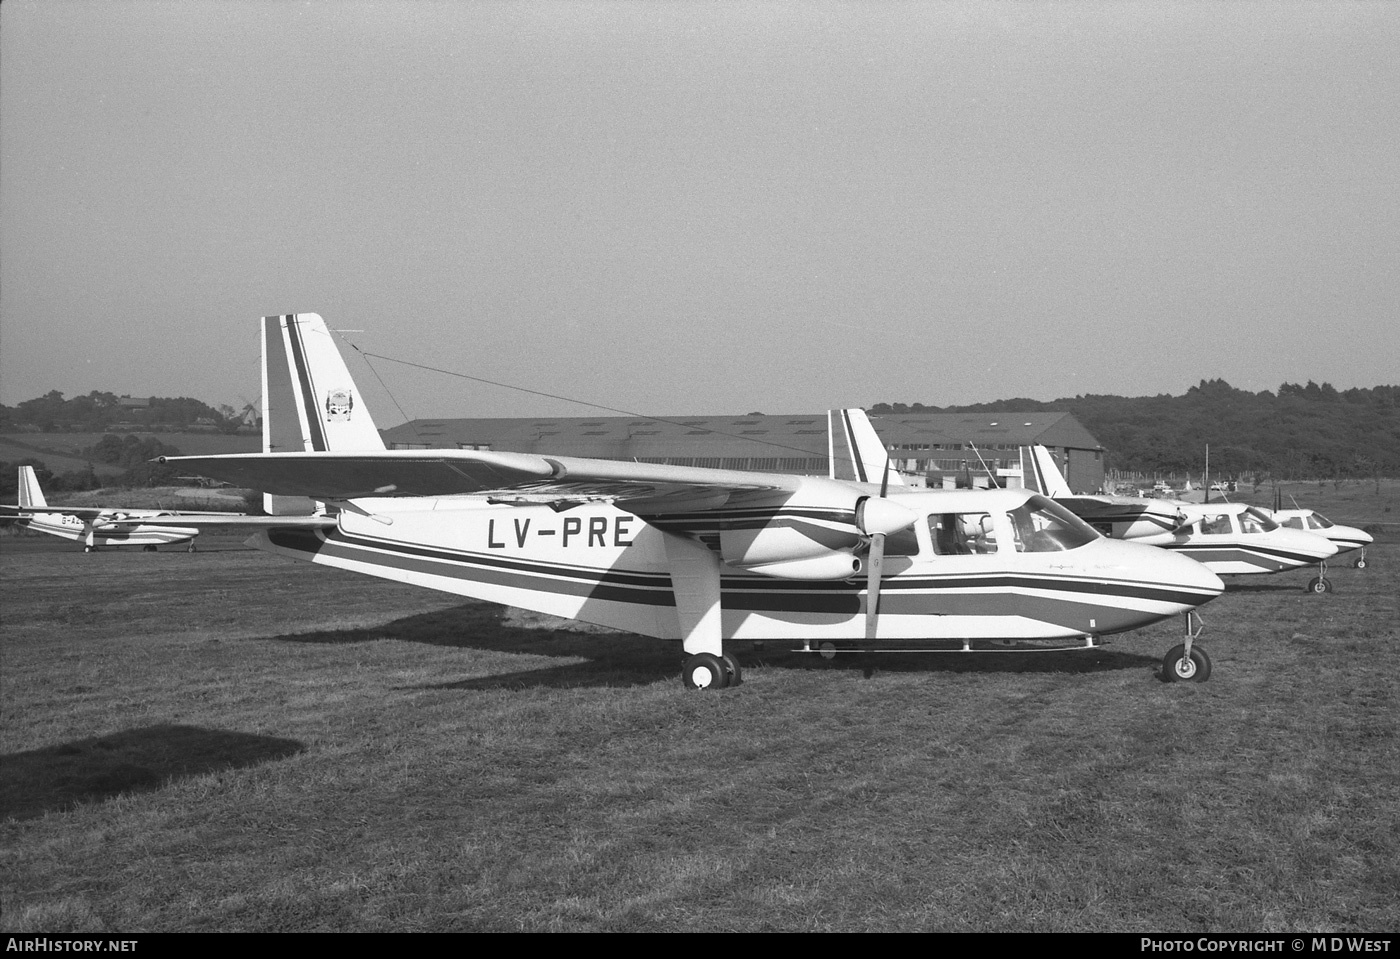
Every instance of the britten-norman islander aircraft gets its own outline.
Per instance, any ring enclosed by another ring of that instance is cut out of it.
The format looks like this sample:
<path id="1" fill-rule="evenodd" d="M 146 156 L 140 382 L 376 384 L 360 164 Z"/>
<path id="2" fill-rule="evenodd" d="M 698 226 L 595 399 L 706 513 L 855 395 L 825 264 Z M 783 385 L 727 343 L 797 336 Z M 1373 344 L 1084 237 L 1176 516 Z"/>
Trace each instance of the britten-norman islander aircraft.
<path id="1" fill-rule="evenodd" d="M 178 511 L 126 509 L 107 507 L 48 506 L 32 465 L 18 468 L 18 504 L 0 507 L 5 514 L 14 516 L 20 524 L 37 531 L 81 542 L 85 552 L 92 552 L 103 546 L 140 545 L 147 551 L 155 551 L 159 545 L 186 543 L 188 552 L 195 552 L 194 538 L 200 533 L 198 528 L 153 522 L 164 518 L 178 522 L 189 516 L 229 516 L 233 514 L 186 513 Z"/>
<path id="2" fill-rule="evenodd" d="M 1029 448 L 1029 458 L 1034 463 L 1033 482 L 1037 488 L 1106 535 L 1166 549 L 1193 558 L 1219 575 L 1238 575 L 1275 573 L 1317 563 L 1320 573 L 1306 587 L 1309 592 L 1324 593 L 1333 589 L 1326 577 L 1326 560 L 1338 552 L 1338 546 L 1322 536 L 1304 530 L 1284 528 L 1263 509 L 1242 504 L 1220 503 L 1199 504 L 1129 497 L 1073 495 L 1048 450 L 1040 445 Z M 1027 449 L 1022 450 L 1023 464 L 1027 461 Z"/>
<path id="3" fill-rule="evenodd" d="M 1310 532 L 1325 537 L 1337 547 L 1339 554 L 1359 549 L 1361 554 L 1354 559 L 1352 565 L 1361 570 L 1367 567 L 1366 547 L 1373 542 L 1373 537 L 1361 529 L 1334 523 L 1314 510 L 1305 508 L 1281 509 L 1277 504 L 1271 512 L 1272 519 L 1283 527 Z"/>
<path id="4" fill-rule="evenodd" d="M 724 645 L 729 640 L 794 640 L 804 651 L 948 649 L 1097 648 L 1107 636 L 1186 613 L 1186 641 L 1167 654 L 1164 671 L 1170 679 L 1205 680 L 1211 668 L 1191 612 L 1223 592 L 1220 579 L 1196 562 L 1149 547 L 1109 540 L 1044 496 L 1013 490 L 915 491 L 867 481 L 478 450 L 386 450 L 323 320 L 313 313 L 264 319 L 264 453 L 168 458 L 185 470 L 279 497 L 302 497 L 338 509 L 336 516 L 298 528 L 260 530 L 249 542 L 279 555 L 681 642 L 685 686 L 721 689 L 740 682 L 740 666 Z"/>

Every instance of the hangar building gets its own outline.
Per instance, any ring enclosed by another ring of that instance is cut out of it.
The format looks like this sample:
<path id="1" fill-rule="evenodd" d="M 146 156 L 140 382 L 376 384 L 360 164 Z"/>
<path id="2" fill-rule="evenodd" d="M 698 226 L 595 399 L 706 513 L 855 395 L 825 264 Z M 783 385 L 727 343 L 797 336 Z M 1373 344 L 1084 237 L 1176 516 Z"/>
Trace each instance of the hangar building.
<path id="1" fill-rule="evenodd" d="M 815 414 L 634 418 L 630 417 L 417 419 L 382 432 L 386 445 L 395 449 L 451 448 L 508 451 L 730 469 L 826 475 L 828 470 L 827 415 Z M 1059 412 L 982 412 L 974 413 L 894 413 L 869 417 L 889 451 L 896 469 L 924 477 L 930 486 L 951 486 L 963 481 L 986 486 L 988 470 L 999 477 L 1000 485 L 1020 486 L 1020 447 L 1039 444 L 1050 448 L 1074 492 L 1096 492 L 1104 483 L 1103 447 L 1071 414 Z"/>

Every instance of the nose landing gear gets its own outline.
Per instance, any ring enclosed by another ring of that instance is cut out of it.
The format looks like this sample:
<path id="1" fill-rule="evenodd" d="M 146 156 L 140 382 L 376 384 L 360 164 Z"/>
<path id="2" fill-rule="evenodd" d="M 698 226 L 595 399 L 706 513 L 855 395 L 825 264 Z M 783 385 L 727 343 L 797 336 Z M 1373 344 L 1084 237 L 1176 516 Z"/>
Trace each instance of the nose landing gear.
<path id="1" fill-rule="evenodd" d="M 1165 656 L 1163 662 L 1163 677 L 1166 682 L 1187 681 L 1200 683 L 1207 681 L 1211 672 L 1211 661 L 1204 647 L 1197 645 L 1195 641 L 1203 631 L 1204 625 L 1198 612 L 1191 610 L 1184 614 L 1186 621 L 1186 635 L 1185 642 L 1172 648 Z"/>

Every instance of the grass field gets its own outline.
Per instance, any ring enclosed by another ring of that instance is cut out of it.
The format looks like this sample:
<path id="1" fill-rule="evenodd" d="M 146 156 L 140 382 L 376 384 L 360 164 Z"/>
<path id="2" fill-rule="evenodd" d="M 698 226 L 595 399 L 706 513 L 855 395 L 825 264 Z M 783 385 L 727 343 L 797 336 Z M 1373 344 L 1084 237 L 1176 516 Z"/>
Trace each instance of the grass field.
<path id="1" fill-rule="evenodd" d="M 1308 571 L 1242 580 L 1204 611 L 1215 674 L 1207 684 L 1166 684 L 1157 677 L 1162 653 L 1178 640 L 1178 621 L 1126 635 L 1106 651 L 1030 656 L 902 657 L 826 661 L 739 646 L 746 682 L 734 690 L 698 694 L 681 688 L 678 646 L 599 630 L 563 631 L 555 623 L 242 549 L 236 537 L 204 537 L 200 553 L 82 552 L 58 539 L 0 538 L 3 721 L 0 725 L 0 927 L 9 932 L 243 930 L 803 930 L 1382 931 L 1400 928 L 1400 610 L 1400 544 L 1379 542 L 1365 571 L 1334 565 L 1332 595 L 1305 594 Z"/>

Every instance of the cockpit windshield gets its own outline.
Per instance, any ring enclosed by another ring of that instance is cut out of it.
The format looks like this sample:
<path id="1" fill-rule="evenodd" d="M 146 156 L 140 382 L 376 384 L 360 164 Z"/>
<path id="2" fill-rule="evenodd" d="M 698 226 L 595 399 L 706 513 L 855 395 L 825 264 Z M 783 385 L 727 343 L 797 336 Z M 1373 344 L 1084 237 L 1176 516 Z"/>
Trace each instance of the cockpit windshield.
<path id="1" fill-rule="evenodd" d="M 1308 518 L 1308 527 L 1311 529 L 1324 529 L 1334 527 L 1333 523 L 1319 513 L 1313 512 Z"/>
<path id="2" fill-rule="evenodd" d="M 1266 513 L 1256 507 L 1249 507 L 1242 512 L 1239 517 L 1242 532 L 1247 534 L 1268 532 L 1278 528 L 1278 524 Z"/>
<path id="3" fill-rule="evenodd" d="M 1043 552 L 1072 550 L 1100 538 L 1100 534 L 1064 507 L 1040 495 L 1031 497 L 1025 504 L 1009 512 L 1016 550 L 1020 552 Z"/>

